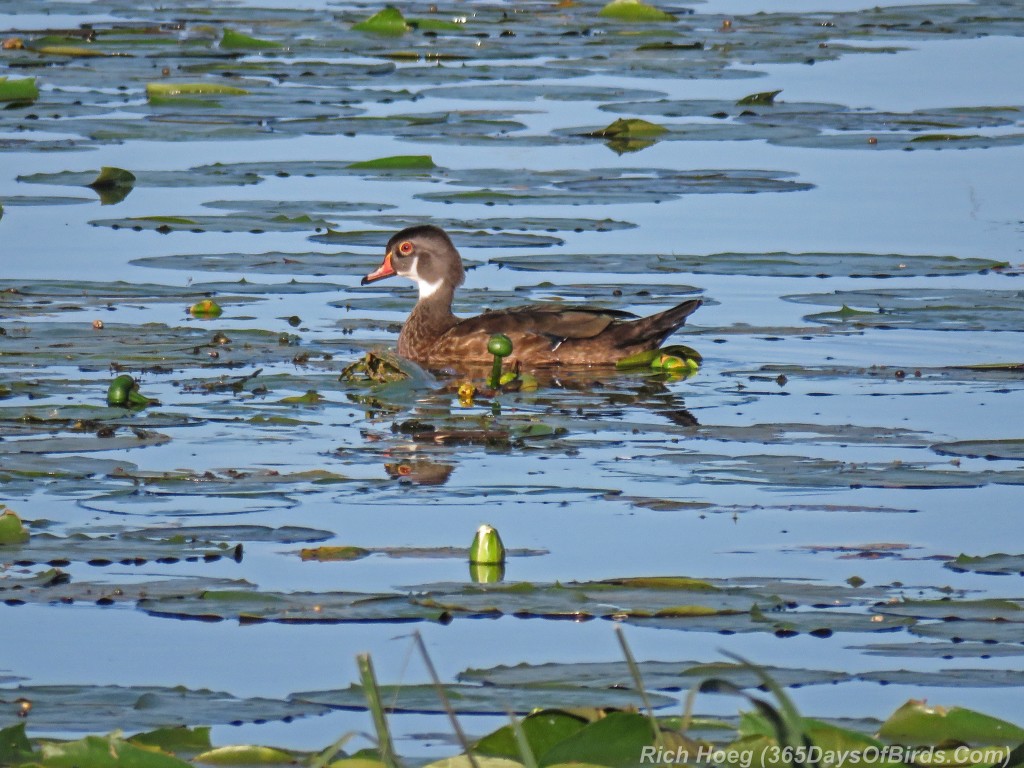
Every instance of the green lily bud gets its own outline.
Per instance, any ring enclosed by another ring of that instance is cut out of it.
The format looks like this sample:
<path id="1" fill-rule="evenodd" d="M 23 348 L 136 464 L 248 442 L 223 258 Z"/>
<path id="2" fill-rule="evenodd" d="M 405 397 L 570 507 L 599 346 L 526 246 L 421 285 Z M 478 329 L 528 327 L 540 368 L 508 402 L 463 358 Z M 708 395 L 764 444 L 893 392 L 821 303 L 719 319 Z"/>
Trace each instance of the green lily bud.
<path id="1" fill-rule="evenodd" d="M 29 530 L 24 526 L 16 513 L 9 509 L 5 509 L 0 516 L 0 545 L 9 544 L 20 544 L 29 541 L 30 537 Z M 4 506 L 0 504 L 0 509 Z"/>
<path id="2" fill-rule="evenodd" d="M 490 378 L 488 383 L 491 388 L 496 388 L 500 385 L 502 374 L 502 362 L 503 358 L 511 354 L 513 350 L 513 345 L 509 337 L 503 334 L 494 334 L 489 338 L 487 349 L 494 357 Z"/>
<path id="3" fill-rule="evenodd" d="M 505 562 L 506 554 L 504 545 L 497 530 L 489 524 L 483 524 L 478 528 L 469 553 L 469 560 L 471 564 L 490 565 L 499 565 Z"/>
<path id="4" fill-rule="evenodd" d="M 488 352 L 493 355 L 500 357 L 505 357 L 511 354 L 513 350 L 513 345 L 508 336 L 499 333 L 491 336 L 488 342 Z"/>
<path id="5" fill-rule="evenodd" d="M 108 388 L 107 399 L 108 405 L 116 407 L 127 407 L 130 400 L 131 394 L 137 386 L 135 381 L 131 375 L 123 374 L 116 377 L 111 383 Z"/>
<path id="6" fill-rule="evenodd" d="M 211 299 L 205 299 L 189 307 L 189 312 L 192 316 L 201 319 L 214 319 L 220 316 L 223 311 L 220 305 Z"/>

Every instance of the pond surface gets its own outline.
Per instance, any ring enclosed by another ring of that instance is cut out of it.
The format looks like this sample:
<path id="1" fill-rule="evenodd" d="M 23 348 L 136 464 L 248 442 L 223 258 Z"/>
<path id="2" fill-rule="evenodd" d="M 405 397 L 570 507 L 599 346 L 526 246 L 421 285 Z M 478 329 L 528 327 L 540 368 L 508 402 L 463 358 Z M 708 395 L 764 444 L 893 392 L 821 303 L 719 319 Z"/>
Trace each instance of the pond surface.
<path id="1" fill-rule="evenodd" d="M 507 685 L 466 710 L 493 714 L 530 682 L 558 684 L 573 703 L 628 704 L 623 668 L 552 667 L 486 670 L 495 666 L 620 662 L 612 621 L 620 622 L 637 658 L 677 665 L 678 676 L 649 665 L 652 686 L 669 706 L 700 677 L 698 667 L 735 652 L 771 669 L 806 715 L 881 719 L 911 696 L 1019 720 L 1024 630 L 1022 500 L 1024 143 L 1024 15 L 1010 0 L 878 8 L 855 2 L 663 4 L 675 19 L 637 23 L 600 17 L 600 3 L 400 3 L 410 29 L 391 36 L 352 29 L 380 7 L 339 3 L 161 4 L 156 10 L 116 1 L 47 3 L 45 14 L 0 1 L 2 38 L 2 78 L 35 78 L 38 95 L 8 99 L 0 113 L 0 228 L 7 266 L 0 280 L 0 500 L 29 524 L 29 543 L 0 548 L 0 701 L 33 697 L 30 732 L 137 730 L 162 722 L 215 723 L 215 739 L 314 747 L 370 723 L 352 694 L 308 695 L 355 682 L 354 654 L 370 651 L 382 682 L 417 684 L 427 679 L 408 635 L 420 631 L 445 681 Z M 706 302 L 675 341 L 699 350 L 704 364 L 690 379 L 652 371 L 567 370 L 530 390 L 459 401 L 459 371 L 381 384 L 338 376 L 368 350 L 392 347 L 415 293 L 393 281 L 360 288 L 392 232 L 417 221 L 447 227 L 470 268 L 456 312 L 555 300 L 650 313 L 696 295 Z M 437 707 L 412 693 L 394 723 L 404 755 L 453 753 Z M 496 525 L 512 552 L 502 584 L 474 585 L 463 551 L 481 522 Z M 156 404 L 135 413 L 105 404 L 115 374 L 131 373 Z M 89 186 L 104 166 L 128 169 L 136 178 L 98 190 Z M 225 311 L 218 319 L 194 319 L 187 307 L 212 295 Z M 701 696 L 700 713 L 735 714 L 733 699 Z M 168 82 L 241 91 L 160 95 Z M 661 126 L 602 138 L 618 118 Z M 323 545 L 361 548 L 331 562 L 307 552 Z M 481 735 L 503 719 L 478 713 L 464 727 Z M 420 158 L 394 167 L 352 165 L 396 155 Z"/>

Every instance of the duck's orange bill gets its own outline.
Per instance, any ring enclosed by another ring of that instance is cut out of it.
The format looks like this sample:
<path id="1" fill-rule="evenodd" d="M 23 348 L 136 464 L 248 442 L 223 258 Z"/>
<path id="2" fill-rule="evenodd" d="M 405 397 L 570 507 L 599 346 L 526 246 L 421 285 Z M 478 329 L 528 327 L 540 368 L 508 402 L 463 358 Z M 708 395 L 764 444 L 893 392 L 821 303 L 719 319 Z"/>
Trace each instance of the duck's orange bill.
<path id="1" fill-rule="evenodd" d="M 388 251 L 385 256 L 384 261 L 378 269 L 362 278 L 361 285 L 366 285 L 379 280 L 396 275 L 396 273 L 392 265 L 392 252 Z"/>

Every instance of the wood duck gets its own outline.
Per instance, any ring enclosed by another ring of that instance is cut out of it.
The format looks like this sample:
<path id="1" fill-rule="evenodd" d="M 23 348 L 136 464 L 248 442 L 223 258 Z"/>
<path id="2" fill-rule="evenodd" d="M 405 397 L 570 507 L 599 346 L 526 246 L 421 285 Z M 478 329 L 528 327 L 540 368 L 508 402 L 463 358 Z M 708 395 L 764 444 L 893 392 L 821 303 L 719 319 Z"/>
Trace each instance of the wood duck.
<path id="1" fill-rule="evenodd" d="M 403 229 L 389 240 L 382 265 L 361 280 L 363 286 L 398 274 L 417 283 L 420 297 L 399 334 L 398 354 L 427 366 L 487 364 L 493 359 L 486 348 L 491 334 L 503 333 L 513 341 L 513 352 L 507 361 L 528 366 L 575 366 L 610 365 L 626 356 L 659 347 L 664 340 L 685 323 L 685 319 L 701 305 L 700 299 L 689 300 L 655 315 L 640 318 L 628 312 L 576 306 L 530 305 L 493 311 L 465 319 L 455 316 L 451 308 L 454 292 L 464 281 L 464 267 L 459 253 L 444 230 L 428 224 Z"/>

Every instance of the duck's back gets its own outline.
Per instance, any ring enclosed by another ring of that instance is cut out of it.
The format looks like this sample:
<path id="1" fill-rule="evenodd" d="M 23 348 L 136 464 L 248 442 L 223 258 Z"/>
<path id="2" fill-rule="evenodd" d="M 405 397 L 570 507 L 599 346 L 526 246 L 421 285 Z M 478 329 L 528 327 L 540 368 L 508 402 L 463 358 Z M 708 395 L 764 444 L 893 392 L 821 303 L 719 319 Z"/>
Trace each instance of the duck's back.
<path id="1" fill-rule="evenodd" d="M 693 300 L 654 316 L 642 318 L 625 311 L 558 305 L 531 305 L 489 312 L 460 321 L 437 339 L 427 354 L 427 362 L 435 364 L 486 364 L 493 358 L 487 351 L 487 341 L 495 332 L 507 335 L 514 345 L 511 360 L 534 366 L 559 365 L 607 365 L 638 351 L 656 347 L 699 306 L 700 300 Z"/>

